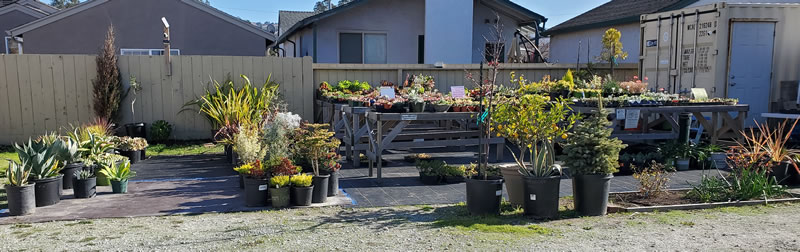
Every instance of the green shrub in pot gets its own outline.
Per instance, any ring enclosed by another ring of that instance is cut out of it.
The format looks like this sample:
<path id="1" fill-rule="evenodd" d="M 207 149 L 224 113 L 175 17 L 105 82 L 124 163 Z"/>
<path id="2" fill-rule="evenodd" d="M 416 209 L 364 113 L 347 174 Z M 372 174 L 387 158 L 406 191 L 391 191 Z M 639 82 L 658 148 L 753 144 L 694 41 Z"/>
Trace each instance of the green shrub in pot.
<path id="1" fill-rule="evenodd" d="M 269 182 L 270 186 L 269 192 L 273 208 L 274 207 L 279 208 L 288 206 L 290 202 L 290 195 L 288 186 L 290 182 L 290 176 L 283 175 L 271 177 Z"/>
<path id="2" fill-rule="evenodd" d="M 569 168 L 573 177 L 573 190 L 575 206 L 579 213 L 586 215 L 603 215 L 607 213 L 608 192 L 610 185 L 610 180 L 619 165 L 618 160 L 620 151 L 626 147 L 621 140 L 611 137 L 612 130 L 611 122 L 607 119 L 609 112 L 600 105 L 595 113 L 576 127 L 573 134 L 569 137 L 564 148 L 565 157 L 564 162 Z"/>
<path id="3" fill-rule="evenodd" d="M 314 185 L 312 183 L 313 179 L 313 175 L 303 174 L 299 174 L 290 177 L 291 191 L 291 195 L 290 197 L 295 205 L 300 206 L 309 206 L 312 202 L 312 198 Z"/>

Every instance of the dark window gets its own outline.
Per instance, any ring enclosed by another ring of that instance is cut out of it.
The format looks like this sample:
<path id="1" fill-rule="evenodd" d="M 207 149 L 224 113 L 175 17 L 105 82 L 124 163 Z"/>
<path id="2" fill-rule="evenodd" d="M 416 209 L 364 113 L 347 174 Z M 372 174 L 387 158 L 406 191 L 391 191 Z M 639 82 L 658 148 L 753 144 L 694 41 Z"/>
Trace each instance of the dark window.
<path id="1" fill-rule="evenodd" d="M 363 63 L 363 47 L 362 42 L 363 42 L 361 33 L 340 33 L 339 50 L 339 63 L 354 63 L 359 64 Z"/>
<path id="2" fill-rule="evenodd" d="M 486 62 L 490 62 L 494 61 L 494 54 L 496 53 L 500 54 L 497 56 L 499 56 L 497 60 L 500 63 L 504 63 L 505 55 L 505 46 L 504 44 L 500 44 L 498 49 L 498 43 L 486 43 L 485 47 L 485 51 L 484 53 Z"/>
<path id="3" fill-rule="evenodd" d="M 418 38 L 418 64 L 424 64 L 424 48 L 425 50 L 424 43 L 424 35 L 419 35 Z"/>

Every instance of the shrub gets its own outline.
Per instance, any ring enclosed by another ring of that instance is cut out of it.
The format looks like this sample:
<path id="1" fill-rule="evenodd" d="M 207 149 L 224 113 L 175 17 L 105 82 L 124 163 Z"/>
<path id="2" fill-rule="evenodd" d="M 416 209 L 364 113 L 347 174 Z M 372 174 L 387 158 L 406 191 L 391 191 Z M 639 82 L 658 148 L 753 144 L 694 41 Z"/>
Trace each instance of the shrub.
<path id="1" fill-rule="evenodd" d="M 246 163 L 233 169 L 245 177 L 249 177 L 255 179 L 264 179 L 268 177 L 266 168 L 262 165 L 261 161 L 256 161 L 252 163 Z"/>
<path id="2" fill-rule="evenodd" d="M 233 145 L 234 143 L 234 149 L 243 163 L 253 163 L 262 160 L 266 155 L 266 150 L 263 146 L 258 128 L 250 125 L 244 125 L 239 128 L 238 132 L 234 134 Z"/>
<path id="3" fill-rule="evenodd" d="M 666 192 L 671 175 L 671 169 L 663 164 L 653 161 L 649 166 L 636 171 L 633 177 L 638 180 L 640 185 L 639 192 L 642 197 L 647 198 L 656 197 L 665 192 Z M 635 166 L 633 170 L 636 170 Z"/>
<path id="4" fill-rule="evenodd" d="M 446 175 L 446 169 L 447 165 L 445 161 L 439 160 L 417 160 L 415 165 L 421 176 L 442 176 Z"/>
<path id="5" fill-rule="evenodd" d="M 779 185 L 773 176 L 771 178 L 765 170 L 757 170 L 745 169 L 738 172 L 735 172 L 726 178 L 720 177 L 710 177 L 704 176 L 699 185 L 695 185 L 691 191 L 687 193 L 687 197 L 703 202 L 722 202 L 731 200 L 735 201 L 761 199 L 767 199 L 779 197 L 786 195 L 786 187 Z"/>
<path id="6" fill-rule="evenodd" d="M 336 138 L 334 138 L 334 132 L 330 131 L 327 124 L 303 124 L 297 131 L 296 146 L 298 146 L 299 153 L 303 156 L 311 163 L 314 174 L 318 176 L 320 173 L 320 160 L 322 160 L 331 149 L 338 148 L 340 145 L 340 141 Z"/>
<path id="7" fill-rule="evenodd" d="M 312 182 L 313 176 L 308 174 L 299 174 L 297 175 L 291 176 L 290 181 L 291 185 L 292 185 L 296 187 L 307 187 L 311 186 Z"/>
<path id="8" fill-rule="evenodd" d="M 172 126 L 167 121 L 159 120 L 154 122 L 151 126 L 150 130 L 151 140 L 154 142 L 163 142 L 169 139 L 171 135 L 172 130 Z"/>
<path id="9" fill-rule="evenodd" d="M 279 159 L 272 159 L 269 161 L 271 166 L 271 170 L 272 174 L 278 176 L 283 175 L 287 176 L 297 174 L 303 169 L 299 166 L 295 166 L 289 158 L 284 157 Z"/>
<path id="10" fill-rule="evenodd" d="M 111 120 L 117 116 L 122 98 L 122 86 L 117 65 L 117 60 L 114 29 L 113 25 L 108 28 L 105 40 L 100 52 L 96 59 L 97 71 L 97 77 L 93 81 L 93 108 L 96 117 L 106 120 Z"/>
<path id="11" fill-rule="evenodd" d="M 596 113 L 589 118 L 578 125 L 564 148 L 565 158 L 565 165 L 573 171 L 573 175 L 606 174 L 611 174 L 617 171 L 619 154 L 622 149 L 626 147 L 620 139 L 610 137 L 613 129 L 609 128 L 611 124 L 607 118 L 609 112 L 603 109 L 601 104 Z"/>
<path id="12" fill-rule="evenodd" d="M 463 165 L 457 166 L 448 165 L 444 167 L 444 172 L 443 172 L 445 176 L 456 177 L 465 177 L 467 168 L 466 169 L 466 165 Z"/>
<path id="13" fill-rule="evenodd" d="M 276 188 L 280 188 L 285 187 L 290 183 L 290 177 L 286 175 L 282 175 L 278 176 L 271 177 L 269 183 L 272 187 Z"/>
<path id="14" fill-rule="evenodd" d="M 132 138 L 126 136 L 122 137 L 114 137 L 111 142 L 116 146 L 116 148 L 122 151 L 138 151 L 146 149 L 148 145 L 147 141 L 143 138 Z"/>

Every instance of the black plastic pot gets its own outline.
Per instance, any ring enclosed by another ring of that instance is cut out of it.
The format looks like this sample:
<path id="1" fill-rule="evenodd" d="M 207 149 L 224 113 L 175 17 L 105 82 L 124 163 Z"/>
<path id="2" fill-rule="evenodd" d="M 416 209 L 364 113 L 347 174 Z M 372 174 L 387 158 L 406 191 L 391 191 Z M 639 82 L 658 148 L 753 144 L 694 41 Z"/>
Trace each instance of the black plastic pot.
<path id="1" fill-rule="evenodd" d="M 330 175 L 320 175 L 318 176 L 314 176 L 313 179 L 312 184 L 314 188 L 313 192 L 312 203 L 322 203 L 326 202 L 328 195 L 328 191 L 329 181 Z"/>
<path id="2" fill-rule="evenodd" d="M 558 217 L 559 201 L 560 176 L 553 176 L 549 177 L 524 177 L 524 186 L 525 190 L 524 199 L 524 211 L 525 215 L 529 215 L 538 218 L 543 218 L 554 219 Z"/>
<path id="3" fill-rule="evenodd" d="M 424 102 L 409 102 L 410 111 L 413 112 L 424 112 L 426 105 L 426 103 Z"/>
<path id="4" fill-rule="evenodd" d="M 65 166 L 65 167 L 59 172 L 65 176 L 63 176 L 62 187 L 64 189 L 72 189 L 73 187 L 73 179 L 74 181 L 76 171 L 84 169 L 83 168 L 83 163 L 73 163 Z"/>
<path id="5" fill-rule="evenodd" d="M 232 151 L 230 159 L 230 163 L 233 165 L 238 165 L 239 163 L 239 157 L 237 152 L 233 151 Z"/>
<path id="6" fill-rule="evenodd" d="M 605 215 L 607 212 L 608 197 L 610 185 L 610 181 L 613 175 L 609 174 L 607 175 L 578 175 L 574 176 L 572 181 L 573 187 L 575 209 L 581 214 L 585 216 L 598 216 Z"/>
<path id="7" fill-rule="evenodd" d="M 227 161 L 231 160 L 232 159 L 233 151 L 233 146 L 231 145 L 225 145 L 224 150 L 225 156 Z"/>
<path id="8" fill-rule="evenodd" d="M 18 187 L 17 186 L 5 185 L 5 190 L 7 197 L 8 208 L 8 212 L 10 216 L 16 216 L 27 215 L 35 213 L 36 202 L 35 199 L 35 184 L 31 183 L 26 185 Z"/>
<path id="9" fill-rule="evenodd" d="M 290 197 L 293 204 L 297 206 L 311 206 L 314 186 L 313 185 L 309 187 L 290 187 L 291 195 Z"/>
<path id="10" fill-rule="evenodd" d="M 141 160 L 145 160 L 147 159 L 146 152 L 146 148 L 140 151 L 141 155 Z"/>
<path id="11" fill-rule="evenodd" d="M 239 185 L 240 189 L 243 189 L 244 187 L 244 175 L 240 174 L 239 175 Z"/>
<path id="12" fill-rule="evenodd" d="M 424 175 L 420 174 L 420 180 L 423 184 L 428 185 L 438 185 L 441 181 L 442 180 L 440 176 L 438 176 Z"/>
<path id="13" fill-rule="evenodd" d="M 75 198 L 92 198 L 96 196 L 97 177 L 92 177 L 85 179 L 81 180 L 81 179 L 74 178 L 73 183 L 73 190 Z"/>
<path id="14" fill-rule="evenodd" d="M 488 180 L 474 179 L 466 179 L 466 185 L 467 207 L 470 213 L 474 215 L 499 214 L 502 195 L 503 179 L 492 178 Z"/>
<path id="15" fill-rule="evenodd" d="M 245 205 L 248 207 L 262 207 L 267 206 L 269 194 L 268 187 L 269 189 L 268 180 L 245 177 L 244 180 L 244 187 Z"/>
<path id="16" fill-rule="evenodd" d="M 60 202 L 61 190 L 62 189 L 63 175 L 56 176 L 58 177 L 49 178 L 38 180 L 32 180 L 33 184 L 34 182 L 36 207 L 41 207 L 53 205 Z"/>
<path id="17" fill-rule="evenodd" d="M 141 159 L 141 155 L 140 151 L 125 151 L 121 150 L 119 151 L 120 155 L 127 157 L 130 161 L 131 165 L 132 164 L 138 163 Z"/>
<path id="18" fill-rule="evenodd" d="M 464 182 L 465 180 L 466 179 L 462 176 L 445 176 L 444 179 L 445 183 L 451 184 L 455 184 Z"/>
<path id="19" fill-rule="evenodd" d="M 524 203 L 524 193 L 525 185 L 524 187 L 523 175 L 519 171 L 519 166 L 502 166 L 501 171 L 505 184 L 509 202 L 514 206 L 522 206 Z"/>
<path id="20" fill-rule="evenodd" d="M 135 137 L 146 138 L 146 123 L 140 122 L 138 123 L 126 124 L 125 126 L 127 135 L 131 137 Z"/>
<path id="21" fill-rule="evenodd" d="M 788 162 L 781 162 L 781 163 L 774 165 L 771 170 L 769 176 L 774 178 L 779 184 L 784 185 L 794 185 L 798 184 L 798 177 L 800 177 L 797 172 L 795 168 Z"/>
<path id="22" fill-rule="evenodd" d="M 327 195 L 328 197 L 332 197 L 338 195 L 339 181 L 339 171 L 334 171 L 329 173 L 330 176 L 328 182 L 328 188 Z"/>
<path id="23" fill-rule="evenodd" d="M 268 191 L 271 199 L 272 205 L 275 208 L 281 208 L 286 207 L 289 205 L 290 201 L 290 192 L 288 187 L 276 188 L 270 187 Z"/>

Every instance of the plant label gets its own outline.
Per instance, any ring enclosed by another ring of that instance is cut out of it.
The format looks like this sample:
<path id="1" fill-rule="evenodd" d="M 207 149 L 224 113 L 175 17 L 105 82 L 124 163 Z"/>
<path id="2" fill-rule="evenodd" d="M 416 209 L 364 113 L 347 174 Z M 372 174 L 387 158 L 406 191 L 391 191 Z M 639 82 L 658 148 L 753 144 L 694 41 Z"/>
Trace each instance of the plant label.
<path id="1" fill-rule="evenodd" d="M 638 128 L 639 119 L 640 115 L 640 110 L 628 110 L 626 111 L 625 124 L 625 129 L 634 129 Z"/>
<path id="2" fill-rule="evenodd" d="M 417 120 L 417 115 L 412 114 L 410 115 L 401 115 L 401 120 L 404 121 L 410 121 Z"/>
<path id="3" fill-rule="evenodd" d="M 268 190 L 269 186 L 267 185 L 259 185 L 259 186 L 258 190 L 260 191 L 264 191 Z"/>
<path id="4" fill-rule="evenodd" d="M 531 201 L 536 201 L 536 194 L 530 194 L 529 197 Z"/>
<path id="5" fill-rule="evenodd" d="M 502 196 L 502 190 L 497 190 L 496 192 L 496 196 Z"/>
<path id="6" fill-rule="evenodd" d="M 451 86 L 451 93 L 453 98 L 465 98 L 466 96 L 465 90 L 464 86 Z"/>
<path id="7" fill-rule="evenodd" d="M 385 97 L 390 99 L 394 99 L 396 98 L 394 88 L 392 87 L 381 87 L 380 90 L 380 96 Z"/>
<path id="8" fill-rule="evenodd" d="M 617 109 L 616 112 L 616 120 L 622 120 L 626 119 L 626 110 L 624 109 Z"/>
<path id="9" fill-rule="evenodd" d="M 708 99 L 708 95 L 706 90 L 703 88 L 693 88 L 692 87 L 691 92 L 695 100 L 706 100 Z"/>

